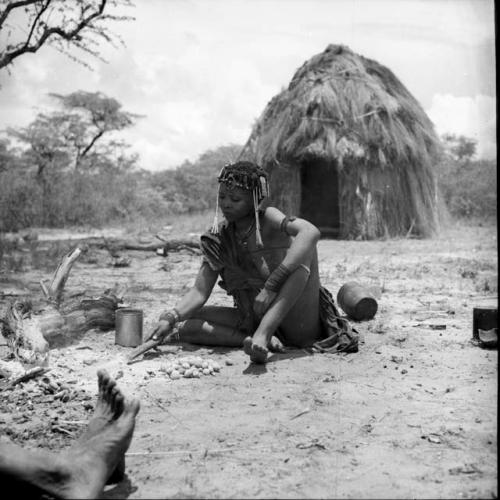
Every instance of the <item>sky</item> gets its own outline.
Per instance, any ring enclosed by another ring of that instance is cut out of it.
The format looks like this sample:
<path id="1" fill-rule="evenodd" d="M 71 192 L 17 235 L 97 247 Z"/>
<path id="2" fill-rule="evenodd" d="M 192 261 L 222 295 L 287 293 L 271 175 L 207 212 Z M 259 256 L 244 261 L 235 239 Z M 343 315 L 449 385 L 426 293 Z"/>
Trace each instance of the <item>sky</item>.
<path id="1" fill-rule="evenodd" d="M 496 159 L 496 86 L 494 0 L 135 0 L 135 8 L 126 10 L 137 20 L 113 25 L 113 31 L 121 36 L 126 46 L 104 47 L 102 52 L 108 63 L 85 58 L 93 66 L 91 71 L 49 47 L 20 58 L 7 70 L 0 70 L 0 128 L 26 126 L 40 112 L 53 109 L 54 103 L 47 93 L 67 94 L 79 90 L 103 93 L 120 101 L 124 110 L 144 115 L 134 127 L 124 132 L 122 136 L 140 156 L 140 167 L 151 170 L 175 168 L 186 160 L 194 161 L 205 151 L 229 144 L 245 144 L 254 124 L 271 98 L 287 86 L 296 70 L 307 60 L 324 50 L 330 43 L 346 45 L 359 54 L 390 68 L 420 103 L 434 124 L 438 134 L 461 134 L 476 139 L 478 158 Z"/>

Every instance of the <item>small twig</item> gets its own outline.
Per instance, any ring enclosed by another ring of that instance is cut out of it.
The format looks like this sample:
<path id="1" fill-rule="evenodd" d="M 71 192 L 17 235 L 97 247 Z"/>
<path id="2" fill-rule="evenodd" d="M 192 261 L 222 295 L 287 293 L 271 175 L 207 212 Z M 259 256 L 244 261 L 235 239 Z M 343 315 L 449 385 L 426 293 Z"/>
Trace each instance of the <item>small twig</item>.
<path id="1" fill-rule="evenodd" d="M 305 414 L 310 412 L 312 410 L 309 408 L 307 408 L 297 414 L 291 417 L 290 420 L 292 420 L 301 416 Z"/>
<path id="2" fill-rule="evenodd" d="M 156 234 L 155 237 L 161 241 L 166 243 L 169 241 L 158 234 Z"/>
<path id="3" fill-rule="evenodd" d="M 71 437 L 74 437 L 74 433 L 62 427 L 57 425 L 53 425 L 51 428 L 51 430 L 65 434 Z"/>
<path id="4" fill-rule="evenodd" d="M 87 425 L 88 423 L 88 421 L 80 420 L 71 421 L 67 420 L 58 420 L 61 424 L 68 425 Z"/>
<path id="5" fill-rule="evenodd" d="M 17 377 L 10 382 L 9 383 L 7 387 L 12 387 L 18 384 L 26 381 L 36 377 L 49 371 L 50 371 L 50 368 L 38 367 L 36 367 L 26 372 L 22 375 Z"/>

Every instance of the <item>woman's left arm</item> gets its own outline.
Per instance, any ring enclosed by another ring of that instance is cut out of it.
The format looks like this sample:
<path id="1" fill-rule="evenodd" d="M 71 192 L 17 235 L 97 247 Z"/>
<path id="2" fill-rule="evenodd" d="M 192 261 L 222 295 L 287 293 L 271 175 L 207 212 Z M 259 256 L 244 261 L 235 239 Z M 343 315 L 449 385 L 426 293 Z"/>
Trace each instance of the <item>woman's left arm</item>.
<path id="1" fill-rule="evenodd" d="M 320 231 L 313 225 L 307 221 L 299 218 L 289 219 L 285 219 L 285 215 L 280 211 L 273 207 L 268 207 L 265 213 L 265 222 L 269 231 L 274 232 L 279 232 L 286 231 L 286 234 L 293 237 L 291 244 L 282 262 L 270 275 L 267 279 L 263 289 L 259 293 L 254 302 L 254 310 L 258 317 L 262 317 L 276 297 L 281 287 L 291 273 L 293 273 L 298 267 L 303 266 L 310 268 L 317 242 L 319 241 L 320 235 Z"/>
<path id="2" fill-rule="evenodd" d="M 295 218 L 285 219 L 285 215 L 281 211 L 274 207 L 268 207 L 265 213 L 266 221 L 269 224 L 270 230 L 279 231 L 285 231 L 288 235 L 293 237 L 292 242 L 281 264 L 292 272 L 301 265 L 310 266 L 312 258 L 321 234 L 318 228 L 306 220 L 299 218 Z"/>

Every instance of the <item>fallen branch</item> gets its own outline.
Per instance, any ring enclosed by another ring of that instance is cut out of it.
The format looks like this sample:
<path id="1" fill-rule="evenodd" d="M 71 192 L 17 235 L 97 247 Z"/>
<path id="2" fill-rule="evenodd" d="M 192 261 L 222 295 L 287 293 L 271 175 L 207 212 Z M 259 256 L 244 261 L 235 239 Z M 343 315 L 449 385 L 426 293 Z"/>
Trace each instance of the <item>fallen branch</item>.
<path id="1" fill-rule="evenodd" d="M 67 240 L 72 243 L 80 245 L 84 244 L 89 247 L 95 247 L 108 250 L 113 255 L 122 250 L 155 251 L 160 248 L 164 248 L 168 251 L 177 251 L 186 247 L 199 251 L 199 238 L 195 237 L 180 239 L 175 239 L 167 240 L 163 238 L 156 238 L 161 241 L 152 241 L 148 243 L 142 243 L 138 241 L 115 238 L 93 237 Z M 67 241 L 63 239 L 58 241 Z"/>

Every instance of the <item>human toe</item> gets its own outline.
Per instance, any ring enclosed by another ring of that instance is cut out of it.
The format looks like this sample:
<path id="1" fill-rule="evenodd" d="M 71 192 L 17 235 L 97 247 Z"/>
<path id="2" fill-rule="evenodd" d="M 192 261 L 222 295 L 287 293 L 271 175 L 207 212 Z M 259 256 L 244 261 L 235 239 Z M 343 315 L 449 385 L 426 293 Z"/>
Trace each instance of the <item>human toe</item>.
<path id="1" fill-rule="evenodd" d="M 258 364 L 262 364 L 266 362 L 268 353 L 268 349 L 262 346 L 255 344 L 253 344 L 252 348 L 252 352 L 250 356 L 251 361 Z"/>
<path id="2" fill-rule="evenodd" d="M 246 354 L 250 356 L 252 355 L 253 350 L 252 343 L 253 345 L 252 337 L 249 336 L 245 338 L 243 342 L 243 349 L 245 353 Z"/>

